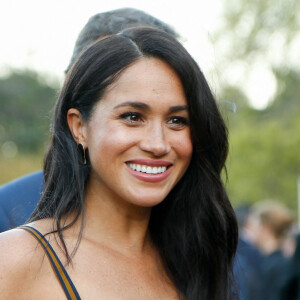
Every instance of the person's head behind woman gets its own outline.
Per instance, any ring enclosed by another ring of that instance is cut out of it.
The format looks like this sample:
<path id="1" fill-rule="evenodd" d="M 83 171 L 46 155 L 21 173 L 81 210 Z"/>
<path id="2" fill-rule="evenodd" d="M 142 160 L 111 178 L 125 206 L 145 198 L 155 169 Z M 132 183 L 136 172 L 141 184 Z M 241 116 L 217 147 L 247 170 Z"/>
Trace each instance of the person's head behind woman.
<path id="1" fill-rule="evenodd" d="M 149 226 L 152 239 L 160 253 L 167 272 L 180 292 L 188 299 L 229 299 L 231 294 L 231 267 L 237 241 L 237 227 L 233 211 L 220 178 L 220 173 L 224 166 L 228 150 L 227 130 L 205 78 L 194 60 L 176 39 L 161 31 L 149 28 L 136 28 L 126 30 L 116 35 L 111 35 L 96 42 L 81 55 L 69 72 L 56 105 L 52 130 L 53 135 L 50 147 L 45 160 L 45 189 L 41 200 L 33 214 L 30 221 L 52 216 L 57 222 L 58 231 L 63 242 L 62 230 L 64 218 L 73 213 L 77 216 L 74 221 L 84 214 L 84 196 L 90 173 L 89 157 L 87 153 L 87 165 L 83 164 L 82 154 L 73 138 L 67 123 L 67 112 L 71 107 L 79 110 L 84 121 L 88 122 L 93 114 L 93 109 L 108 88 L 124 70 L 139 60 L 150 57 L 160 59 L 169 65 L 178 75 L 182 83 L 187 101 L 193 153 L 189 167 L 181 179 L 162 202 L 152 209 Z"/>

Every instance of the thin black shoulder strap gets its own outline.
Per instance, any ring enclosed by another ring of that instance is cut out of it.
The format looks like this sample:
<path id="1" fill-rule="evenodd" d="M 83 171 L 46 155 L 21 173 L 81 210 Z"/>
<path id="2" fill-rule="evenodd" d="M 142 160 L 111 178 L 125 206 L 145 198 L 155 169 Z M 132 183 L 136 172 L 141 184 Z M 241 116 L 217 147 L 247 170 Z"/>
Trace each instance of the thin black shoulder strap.
<path id="1" fill-rule="evenodd" d="M 41 245 L 46 253 L 50 263 L 66 295 L 68 300 L 79 300 L 81 299 L 72 281 L 69 276 L 58 257 L 52 247 L 42 234 L 39 231 L 32 227 L 27 225 L 26 225 L 18 227 L 25 230 L 32 234 L 38 241 Z"/>

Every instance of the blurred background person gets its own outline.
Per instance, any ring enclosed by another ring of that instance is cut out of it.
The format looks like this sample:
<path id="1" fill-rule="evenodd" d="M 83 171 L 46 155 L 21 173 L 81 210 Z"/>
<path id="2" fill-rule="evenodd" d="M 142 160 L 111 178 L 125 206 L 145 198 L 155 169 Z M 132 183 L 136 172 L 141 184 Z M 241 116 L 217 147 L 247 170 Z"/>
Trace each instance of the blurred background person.
<path id="1" fill-rule="evenodd" d="M 300 234 L 298 233 L 295 238 L 295 240 L 296 248 L 294 253 L 289 261 L 286 273 L 286 281 L 283 288 L 282 289 L 280 297 L 281 297 L 280 300 L 300 300 Z"/>
<path id="2" fill-rule="evenodd" d="M 236 280 L 240 293 L 241 300 L 245 300 L 256 299 L 257 289 L 257 279 L 261 274 L 261 269 L 262 255 L 258 247 L 254 244 L 255 232 L 255 226 L 253 226 L 253 219 L 251 215 L 251 206 L 248 204 L 243 204 L 236 207 L 235 211 L 238 223 L 239 233 L 239 238 L 234 271 Z"/>
<path id="3" fill-rule="evenodd" d="M 255 243 L 263 254 L 261 265 L 261 276 L 257 277 L 258 294 L 256 300 L 264 299 L 276 300 L 281 298 L 282 289 L 283 289 L 286 283 L 289 262 L 289 258 L 285 257 L 281 248 L 285 237 L 294 222 L 294 215 L 284 204 L 274 201 L 267 200 L 254 204 L 252 208 L 253 224 L 256 228 L 254 238 Z"/>
<path id="4" fill-rule="evenodd" d="M 67 73 L 81 52 L 95 42 L 99 38 L 111 34 L 117 33 L 124 29 L 141 26 L 153 27 L 164 31 L 178 38 L 179 36 L 171 26 L 152 16 L 140 10 L 132 8 L 122 8 L 106 12 L 96 14 L 90 18 L 79 34 L 75 44 L 72 56 L 65 72 Z M 30 216 L 40 198 L 43 187 L 43 175 L 42 171 L 38 171 L 15 180 L 4 185 L 0 186 L 0 232 L 13 228 L 24 223 Z"/>
<path id="5" fill-rule="evenodd" d="M 239 229 L 239 235 L 238 254 L 244 257 L 251 266 L 259 268 L 261 262 L 262 256 L 260 251 L 254 242 L 256 233 L 255 231 L 255 227 L 253 218 L 251 214 L 251 206 L 248 204 L 243 204 L 234 209 L 237 217 Z"/>

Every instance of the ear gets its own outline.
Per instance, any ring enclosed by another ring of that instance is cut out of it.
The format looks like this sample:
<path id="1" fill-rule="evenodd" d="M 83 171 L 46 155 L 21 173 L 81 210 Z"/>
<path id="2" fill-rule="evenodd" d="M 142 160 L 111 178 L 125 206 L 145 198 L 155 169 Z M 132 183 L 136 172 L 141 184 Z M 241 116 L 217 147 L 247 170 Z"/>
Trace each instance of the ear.
<path id="1" fill-rule="evenodd" d="M 80 111 L 74 108 L 72 108 L 68 110 L 67 115 L 67 119 L 68 125 L 74 139 L 77 144 L 81 143 L 85 144 L 86 139 L 85 130 L 85 124 L 82 117 Z"/>

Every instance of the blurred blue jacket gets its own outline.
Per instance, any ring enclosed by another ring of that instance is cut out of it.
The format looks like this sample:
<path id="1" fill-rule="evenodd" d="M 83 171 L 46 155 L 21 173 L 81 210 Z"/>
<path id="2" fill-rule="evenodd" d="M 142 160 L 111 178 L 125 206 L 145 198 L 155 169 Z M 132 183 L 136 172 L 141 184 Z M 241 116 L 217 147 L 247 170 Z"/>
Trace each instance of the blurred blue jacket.
<path id="1" fill-rule="evenodd" d="M 237 285 L 240 295 L 240 300 L 258 300 L 259 292 L 258 288 L 260 283 L 261 275 L 262 255 L 255 245 L 252 244 L 241 237 L 239 239 L 237 251 L 234 264 L 234 273 Z"/>
<path id="2" fill-rule="evenodd" d="M 39 172 L 32 173 L 17 179 L 4 185 L 0 186 L 0 232 L 2 232 L 23 224 L 24 224 L 31 214 L 36 206 L 41 196 L 42 191 L 43 187 L 43 171 L 37 171 Z"/>

